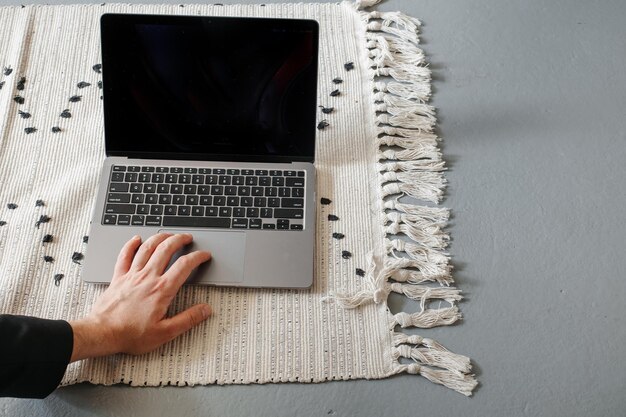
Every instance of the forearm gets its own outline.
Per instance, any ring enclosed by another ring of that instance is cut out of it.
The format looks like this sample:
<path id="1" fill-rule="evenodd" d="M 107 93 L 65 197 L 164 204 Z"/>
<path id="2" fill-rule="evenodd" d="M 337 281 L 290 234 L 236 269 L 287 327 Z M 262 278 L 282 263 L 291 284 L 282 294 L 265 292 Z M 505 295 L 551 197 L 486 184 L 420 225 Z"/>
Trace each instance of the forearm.
<path id="1" fill-rule="evenodd" d="M 120 352 L 116 346 L 115 341 L 115 337 L 107 331 L 106 327 L 92 319 L 90 317 L 70 322 L 73 332 L 73 347 L 70 362 L 74 362 L 83 359 L 110 355 Z"/>

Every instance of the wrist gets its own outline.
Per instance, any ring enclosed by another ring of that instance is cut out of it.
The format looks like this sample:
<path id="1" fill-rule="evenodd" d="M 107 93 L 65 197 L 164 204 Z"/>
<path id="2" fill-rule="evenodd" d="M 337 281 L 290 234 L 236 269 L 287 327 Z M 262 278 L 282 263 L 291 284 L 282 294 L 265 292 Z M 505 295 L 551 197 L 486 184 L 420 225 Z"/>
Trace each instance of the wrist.
<path id="1" fill-rule="evenodd" d="M 97 357 L 111 355 L 119 352 L 115 345 L 115 338 L 106 330 L 106 326 L 88 317 L 70 322 L 73 332 L 73 348 L 70 362 L 76 361 L 92 357 Z"/>

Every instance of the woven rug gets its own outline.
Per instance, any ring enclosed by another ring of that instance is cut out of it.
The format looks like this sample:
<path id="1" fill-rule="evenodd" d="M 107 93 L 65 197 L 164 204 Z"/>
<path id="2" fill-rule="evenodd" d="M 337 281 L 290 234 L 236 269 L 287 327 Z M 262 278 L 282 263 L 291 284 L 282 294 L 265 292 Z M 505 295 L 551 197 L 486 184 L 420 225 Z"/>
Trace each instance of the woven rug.
<path id="1" fill-rule="evenodd" d="M 434 111 L 426 102 L 430 94 L 430 73 L 418 44 L 418 20 L 399 13 L 382 13 L 371 9 L 378 0 L 362 0 L 355 3 L 256 5 L 101 5 L 0 7 L 0 312 L 70 320 L 83 316 L 104 287 L 81 282 L 81 266 L 88 243 L 89 220 L 104 152 L 98 17 L 106 12 L 275 17 L 316 19 L 320 24 L 319 112 L 316 163 L 318 186 L 316 273 L 313 287 L 307 291 L 184 287 L 172 307 L 172 314 L 200 301 L 213 305 L 215 316 L 185 335 L 154 352 L 138 357 L 123 355 L 80 361 L 69 366 L 62 385 L 84 382 L 140 386 L 263 383 L 285 381 L 314 382 L 365 378 L 378 379 L 401 373 L 418 374 L 469 396 L 476 385 L 469 358 L 446 350 L 441 344 L 402 329 L 409 327 L 430 327 L 453 324 L 461 317 L 456 304 L 462 295 L 453 285 L 446 247 L 448 210 L 436 207 L 442 195 L 444 166 L 434 133 Z M 391 292 L 403 294 L 420 305 L 416 313 L 390 313 L 386 301 Z"/>

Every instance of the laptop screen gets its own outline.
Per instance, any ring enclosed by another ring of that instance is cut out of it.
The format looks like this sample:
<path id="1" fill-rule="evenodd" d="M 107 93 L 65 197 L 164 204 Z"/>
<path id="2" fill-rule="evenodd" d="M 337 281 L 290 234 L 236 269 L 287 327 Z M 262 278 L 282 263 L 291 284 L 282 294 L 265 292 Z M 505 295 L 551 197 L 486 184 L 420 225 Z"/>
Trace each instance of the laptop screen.
<path id="1" fill-rule="evenodd" d="M 202 160 L 313 161 L 317 111 L 316 98 L 318 53 L 318 24 L 312 20 L 173 16 L 121 15 L 106 14 L 101 19 L 106 150 L 108 155 L 115 156 Z"/>

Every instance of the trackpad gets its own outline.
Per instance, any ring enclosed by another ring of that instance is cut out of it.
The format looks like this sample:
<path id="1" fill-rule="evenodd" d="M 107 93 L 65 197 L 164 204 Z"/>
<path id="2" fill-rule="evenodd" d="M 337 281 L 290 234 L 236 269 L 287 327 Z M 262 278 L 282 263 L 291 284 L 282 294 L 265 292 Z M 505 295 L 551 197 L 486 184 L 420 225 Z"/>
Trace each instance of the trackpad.
<path id="1" fill-rule="evenodd" d="M 244 269 L 246 236 L 245 232 L 227 231 L 179 230 L 163 229 L 158 232 L 177 233 L 190 233 L 193 237 L 193 242 L 174 255 L 168 267 L 179 257 L 195 250 L 206 250 L 211 252 L 212 256 L 211 260 L 201 265 L 192 272 L 186 283 L 191 284 L 209 284 L 224 285 L 242 283 L 244 278 Z"/>

